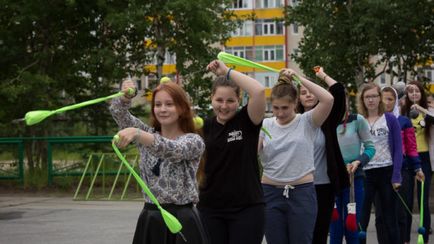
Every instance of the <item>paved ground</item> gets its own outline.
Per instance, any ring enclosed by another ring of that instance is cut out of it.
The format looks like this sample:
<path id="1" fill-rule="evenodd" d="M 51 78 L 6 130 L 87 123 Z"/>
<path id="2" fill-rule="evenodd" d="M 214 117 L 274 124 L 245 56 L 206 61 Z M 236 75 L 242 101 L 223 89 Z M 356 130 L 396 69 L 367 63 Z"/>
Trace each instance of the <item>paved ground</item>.
<path id="1" fill-rule="evenodd" d="M 138 214 L 141 210 L 143 204 L 139 201 L 73 201 L 71 197 L 47 197 L 27 196 L 11 194 L 0 194 L 0 243 L 15 244 L 27 243 L 42 244 L 77 243 L 88 244 L 112 244 L 131 243 Z M 367 243 L 377 243 L 376 238 L 376 234 L 372 223 L 373 217 L 368 229 L 368 238 Z M 413 220 L 414 233 L 412 235 L 414 242 L 417 238 L 416 229 L 419 219 L 417 214 Z"/>

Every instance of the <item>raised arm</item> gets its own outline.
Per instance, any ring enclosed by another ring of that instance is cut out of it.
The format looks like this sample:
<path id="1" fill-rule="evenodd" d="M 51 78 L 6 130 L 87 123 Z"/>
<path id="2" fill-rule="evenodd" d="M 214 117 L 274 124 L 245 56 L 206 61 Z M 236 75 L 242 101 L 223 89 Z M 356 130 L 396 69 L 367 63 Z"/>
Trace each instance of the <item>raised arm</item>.
<path id="1" fill-rule="evenodd" d="M 307 79 L 296 74 L 296 72 L 291 69 L 287 69 L 282 73 L 290 77 L 296 75 L 301 81 L 301 85 L 302 85 L 317 97 L 318 101 L 319 101 L 316 107 L 312 111 L 312 119 L 315 126 L 320 127 L 327 118 L 332 108 L 334 99 L 332 95 L 326 90 L 320 86 Z"/>
<path id="2" fill-rule="evenodd" d="M 315 68 L 314 66 L 316 76 L 322 80 L 326 83 L 329 88 L 338 82 L 331 77 L 327 75 L 324 71 L 322 67 L 318 66 L 316 66 Z"/>
<path id="3" fill-rule="evenodd" d="M 345 88 L 342 83 L 338 82 L 324 72 L 323 68 L 317 65 L 314 69 L 316 72 L 316 76 L 320 79 L 326 83 L 329 89 L 328 90 L 334 99 L 333 105 L 330 113 L 325 122 L 324 122 L 327 126 L 335 129 L 341 123 L 341 118 L 345 115 L 346 107 L 346 103 Z"/>
<path id="4" fill-rule="evenodd" d="M 114 119 L 118 125 L 120 129 L 131 127 L 140 128 L 146 131 L 152 131 L 152 129 L 138 118 L 134 116 L 128 111 L 131 106 L 131 101 L 134 96 L 129 96 L 127 91 L 131 88 L 136 89 L 134 83 L 130 80 L 124 80 L 121 85 L 121 90 L 125 92 L 126 95 L 122 96 L 121 98 L 117 98 L 113 99 L 109 108 L 111 114 Z"/>
<path id="5" fill-rule="evenodd" d="M 221 61 L 217 60 L 213 60 L 206 68 L 219 76 L 225 76 L 235 82 L 242 90 L 246 91 L 249 96 L 248 106 L 247 108 L 249 116 L 253 123 L 257 125 L 261 122 L 264 116 L 266 103 L 265 100 L 265 87 L 260 83 L 256 80 L 244 74 L 229 68 Z"/>

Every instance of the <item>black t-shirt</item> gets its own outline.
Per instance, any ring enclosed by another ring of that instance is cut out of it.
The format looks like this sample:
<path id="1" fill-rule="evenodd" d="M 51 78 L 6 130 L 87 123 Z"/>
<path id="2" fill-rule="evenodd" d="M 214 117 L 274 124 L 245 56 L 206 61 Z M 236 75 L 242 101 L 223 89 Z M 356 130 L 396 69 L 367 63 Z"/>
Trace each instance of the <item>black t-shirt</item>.
<path id="1" fill-rule="evenodd" d="M 257 157 L 257 149 L 259 133 L 262 124 L 256 125 L 250 120 L 247 110 L 247 106 L 244 106 L 234 117 L 223 125 L 218 123 L 215 116 L 206 120 L 204 124 L 204 134 L 206 147 L 205 178 L 205 183 L 200 190 L 198 207 L 213 208 L 222 208 L 241 207 L 261 203 L 263 203 L 263 194 L 260 181 L 259 168 Z"/>

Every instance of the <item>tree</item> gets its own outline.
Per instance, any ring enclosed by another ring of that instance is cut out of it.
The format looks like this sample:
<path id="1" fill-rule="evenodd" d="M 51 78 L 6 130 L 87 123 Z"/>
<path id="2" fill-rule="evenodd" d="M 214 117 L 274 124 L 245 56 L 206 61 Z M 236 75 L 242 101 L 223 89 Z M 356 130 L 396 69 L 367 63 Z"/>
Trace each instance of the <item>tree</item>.
<path id="1" fill-rule="evenodd" d="M 413 0 L 366 0 L 350 1 L 303 1 L 295 7 L 288 6 L 285 10 L 287 24 L 295 22 L 304 26 L 304 37 L 300 44 L 300 50 L 301 56 L 293 57 L 300 65 L 305 72 L 309 72 L 314 65 L 322 65 L 332 75 L 343 82 L 358 85 L 365 80 L 374 78 L 385 72 L 390 73 L 402 79 L 406 78 L 408 72 L 416 75 L 415 65 L 419 62 L 423 62 L 432 55 L 433 39 L 433 27 L 432 10 L 434 6 L 433 1 Z M 377 55 L 381 58 L 376 63 L 372 57 Z M 379 65 L 383 65 L 380 72 L 374 72 Z"/>
<path id="2" fill-rule="evenodd" d="M 230 32 L 234 30 L 240 21 L 228 7 L 232 2 L 231 0 L 223 0 L 219 1 L 209 0 L 153 0 L 147 2 L 147 8 L 145 14 L 147 22 L 146 38 L 150 51 L 151 57 L 155 57 L 156 62 L 157 78 L 162 77 L 162 68 L 165 61 L 166 52 L 176 56 L 176 67 L 178 74 L 182 76 L 184 82 L 184 86 L 191 96 L 194 104 L 198 105 L 203 112 L 207 107 L 211 82 L 209 78 L 204 77 L 205 72 L 204 67 L 213 59 L 215 59 L 219 50 L 217 44 L 223 44 L 230 36 Z"/>
<path id="3" fill-rule="evenodd" d="M 12 120 L 23 117 L 27 111 L 43 109 L 54 109 L 70 104 L 108 95 L 116 91 L 120 80 L 130 75 L 140 76 L 146 72 L 143 67 L 145 63 L 149 63 L 156 52 L 159 58 L 164 50 L 177 55 L 177 71 L 186 78 L 185 87 L 192 95 L 194 102 L 205 100 L 210 84 L 209 79 L 202 80 L 205 65 L 212 59 L 216 57 L 217 49 L 211 46 L 225 41 L 236 24 L 231 13 L 223 4 L 231 1 L 219 1 L 203 0 L 139 1 L 135 0 L 123 1 L 50 0 L 43 1 L 3 0 L 0 5 L 0 66 L 3 70 L 0 74 L 0 107 L 0 128 L 1 136 L 25 136 L 29 137 L 55 135 L 73 135 L 73 129 L 77 129 L 77 124 L 83 124 L 87 134 L 97 135 L 106 134 L 115 127 L 104 103 L 50 118 L 37 125 L 27 127 L 22 124 L 12 124 Z M 34 168 L 44 168 L 46 146 L 42 141 L 25 147 L 30 171 Z M 153 45 L 147 45 L 145 38 L 150 39 Z"/>
<path id="4" fill-rule="evenodd" d="M 116 83 L 132 69 L 137 69 L 139 63 L 145 63 L 142 29 L 144 22 L 142 16 L 138 17 L 139 9 L 132 11 L 128 2 L 115 3 L 84 1 L 2 1 L 0 8 L 0 65 L 2 69 L 0 76 L 0 94 L 3 98 L 0 103 L 2 109 L 0 113 L 1 136 L 23 135 L 28 136 L 40 136 L 55 135 L 64 131 L 74 123 L 82 121 L 92 123 L 91 134 L 106 133 L 109 121 L 107 109 L 98 106 L 76 112 L 70 112 L 65 116 L 66 122 L 60 122 L 50 118 L 39 125 L 26 127 L 21 124 L 14 126 L 10 121 L 24 116 L 27 111 L 42 109 L 52 109 L 76 102 L 107 95 L 113 92 L 111 85 Z M 45 167 L 45 142 L 34 143 L 26 147 L 27 157 L 30 170 L 36 167 Z M 133 53 L 142 57 L 129 60 L 128 53 Z M 143 22 L 141 24 L 131 23 L 131 20 Z M 55 119 L 62 118 L 58 115 Z"/>

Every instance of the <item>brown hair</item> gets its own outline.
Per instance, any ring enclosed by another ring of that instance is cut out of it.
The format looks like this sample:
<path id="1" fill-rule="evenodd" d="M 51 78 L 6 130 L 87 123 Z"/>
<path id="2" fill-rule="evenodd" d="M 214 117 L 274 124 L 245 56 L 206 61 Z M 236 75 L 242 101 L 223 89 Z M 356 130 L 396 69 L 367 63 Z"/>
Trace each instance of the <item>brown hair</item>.
<path id="1" fill-rule="evenodd" d="M 378 93 L 379 97 L 378 115 L 380 116 L 384 114 L 384 105 L 382 101 L 382 96 L 380 87 L 376 84 L 372 82 L 368 82 L 370 83 L 363 84 L 359 89 L 359 94 L 357 100 L 357 108 L 358 112 L 366 118 L 368 117 L 368 112 L 365 106 L 364 101 L 364 94 L 367 90 L 376 89 L 377 93 Z"/>
<path id="2" fill-rule="evenodd" d="M 413 85 L 417 86 L 421 94 L 421 98 L 419 102 L 418 101 L 418 105 L 424 108 L 428 107 L 427 99 L 427 95 L 423 86 L 420 82 L 416 81 L 412 81 L 407 84 L 409 85 Z M 401 110 L 401 114 L 406 116 L 409 117 L 409 112 L 410 114 L 411 107 L 414 103 L 409 99 L 408 89 L 406 89 L 405 92 L 405 103 L 402 107 Z M 425 127 L 424 134 L 427 141 L 429 141 L 430 137 L 430 123 L 426 123 L 428 124 Z"/>
<path id="3" fill-rule="evenodd" d="M 298 93 L 297 89 L 293 84 L 290 78 L 289 78 L 285 75 L 283 75 L 283 69 L 279 74 L 278 81 L 273 87 L 271 93 L 271 102 L 275 99 L 280 99 L 284 98 L 288 99 L 289 102 L 295 102 L 297 99 Z"/>
<path id="4" fill-rule="evenodd" d="M 178 123 L 181 130 L 185 133 L 194 133 L 195 129 L 193 119 L 193 114 L 191 109 L 191 105 L 186 93 L 179 85 L 173 82 L 167 82 L 160 85 L 154 89 L 152 99 L 152 104 L 151 113 L 152 111 L 151 123 L 152 127 L 154 127 L 156 131 L 161 131 L 161 125 L 156 118 L 154 110 L 155 104 L 155 98 L 157 93 L 161 91 L 165 91 L 171 96 L 179 114 Z"/>
<path id="5" fill-rule="evenodd" d="M 416 81 L 412 81 L 407 84 L 417 86 L 421 94 L 421 98 L 417 105 L 419 105 L 424 108 L 427 108 L 427 95 L 423 86 L 420 82 Z M 401 114 L 402 114 L 408 117 L 409 115 L 409 113 L 413 104 L 409 97 L 409 92 L 406 88 L 404 93 L 406 94 L 405 101 L 404 107 L 403 105 L 401 109 Z"/>
<path id="6" fill-rule="evenodd" d="M 238 98 L 240 97 L 240 89 L 238 85 L 233 81 L 229 79 L 229 80 L 224 76 L 218 76 L 214 81 L 212 86 L 212 90 L 211 94 L 214 95 L 218 87 L 229 87 L 233 88 Z"/>

